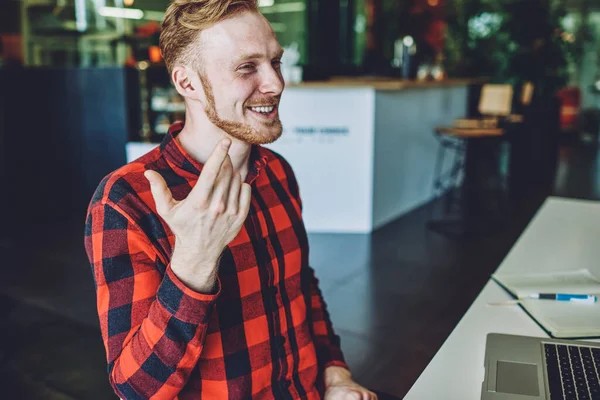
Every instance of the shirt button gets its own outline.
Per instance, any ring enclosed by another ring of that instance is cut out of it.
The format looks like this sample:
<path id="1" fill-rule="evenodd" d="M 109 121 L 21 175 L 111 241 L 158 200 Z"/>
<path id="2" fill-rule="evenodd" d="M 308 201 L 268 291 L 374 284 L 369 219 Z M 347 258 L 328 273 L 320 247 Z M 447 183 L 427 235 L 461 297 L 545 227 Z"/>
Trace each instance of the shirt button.
<path id="1" fill-rule="evenodd" d="M 276 295 L 278 292 L 278 290 L 276 286 L 273 286 L 271 289 L 273 295 Z"/>

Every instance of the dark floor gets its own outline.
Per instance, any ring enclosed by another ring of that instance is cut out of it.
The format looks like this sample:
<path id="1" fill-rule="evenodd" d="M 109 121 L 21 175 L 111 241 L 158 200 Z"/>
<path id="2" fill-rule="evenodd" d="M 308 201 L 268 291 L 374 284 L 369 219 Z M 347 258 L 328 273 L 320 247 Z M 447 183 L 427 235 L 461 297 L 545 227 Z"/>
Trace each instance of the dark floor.
<path id="1" fill-rule="evenodd" d="M 317 272 L 335 326 L 342 339 L 343 349 L 357 381 L 366 386 L 403 397 L 442 344 L 487 280 L 491 272 L 495 270 L 548 193 L 537 192 L 527 197 L 512 217 L 506 230 L 486 238 L 454 241 L 425 229 L 432 205 L 417 210 L 370 235 L 340 235 L 310 234 L 311 262 Z M 80 399 L 90 400 L 115 398 L 107 382 L 104 354 L 95 312 L 93 286 L 82 243 L 82 223 L 40 228 L 8 243 L 0 243 L 0 259 L 3 267 L 0 282 L 0 384 L 3 389 L 2 398 L 63 400 Z M 568 197 L 600 199 L 598 148 L 580 145 L 562 150 L 555 194 Z"/>

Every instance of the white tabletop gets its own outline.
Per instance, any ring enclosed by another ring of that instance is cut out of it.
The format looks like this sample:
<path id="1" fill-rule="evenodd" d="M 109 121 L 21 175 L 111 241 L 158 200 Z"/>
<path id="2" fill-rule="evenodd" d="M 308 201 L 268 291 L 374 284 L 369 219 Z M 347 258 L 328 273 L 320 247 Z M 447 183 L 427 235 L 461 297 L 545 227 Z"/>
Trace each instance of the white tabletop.
<path id="1" fill-rule="evenodd" d="M 540 209 L 537 214 L 511 250 L 497 271 L 502 273 L 550 271 L 557 271 L 574 270 L 586 268 L 595 275 L 600 277 L 600 202 L 557 198 L 549 198 Z"/>
<path id="2" fill-rule="evenodd" d="M 461 400 L 479 399 L 485 370 L 483 364 L 485 351 L 486 335 L 491 332 L 546 337 L 546 333 L 517 305 L 503 306 L 490 306 L 489 303 L 508 300 L 512 297 L 494 282 L 490 280 L 408 393 L 404 399 L 411 400 L 430 400 L 434 399 Z M 544 204 L 498 269 L 504 273 L 511 272 L 529 272 L 588 268 L 595 276 L 600 276 L 600 202 L 596 202 L 550 198 Z"/>

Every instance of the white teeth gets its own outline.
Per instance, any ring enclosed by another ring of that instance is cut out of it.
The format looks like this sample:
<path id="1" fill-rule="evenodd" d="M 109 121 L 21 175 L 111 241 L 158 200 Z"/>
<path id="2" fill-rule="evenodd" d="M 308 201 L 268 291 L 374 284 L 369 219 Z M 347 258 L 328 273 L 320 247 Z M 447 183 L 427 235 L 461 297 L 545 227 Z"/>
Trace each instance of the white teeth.
<path id="1" fill-rule="evenodd" d="M 257 112 L 268 114 L 272 112 L 273 111 L 275 107 L 273 106 L 269 106 L 271 107 L 251 107 L 251 110 Z"/>

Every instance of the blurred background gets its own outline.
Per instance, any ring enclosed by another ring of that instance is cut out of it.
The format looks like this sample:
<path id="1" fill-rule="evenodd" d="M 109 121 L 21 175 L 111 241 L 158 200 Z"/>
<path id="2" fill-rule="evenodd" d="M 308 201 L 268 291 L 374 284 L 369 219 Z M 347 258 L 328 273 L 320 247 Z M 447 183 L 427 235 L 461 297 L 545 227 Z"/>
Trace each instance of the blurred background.
<path id="1" fill-rule="evenodd" d="M 270 22 L 286 52 L 283 68 L 286 85 L 281 107 L 284 136 L 271 147 L 289 160 L 299 178 L 311 248 L 311 258 L 354 376 L 362 384 L 403 398 L 546 198 L 551 195 L 600 201 L 598 150 L 600 122 L 600 0 L 259 0 L 260 10 Z M 0 9 L 0 273 L 0 384 L 11 399 L 114 399 L 106 374 L 106 363 L 97 320 L 92 275 L 83 248 L 83 227 L 86 209 L 94 189 L 105 175 L 152 149 L 162 140 L 170 124 L 185 117 L 183 101 L 172 87 L 158 48 L 160 24 L 169 0 L 1 0 Z"/>

